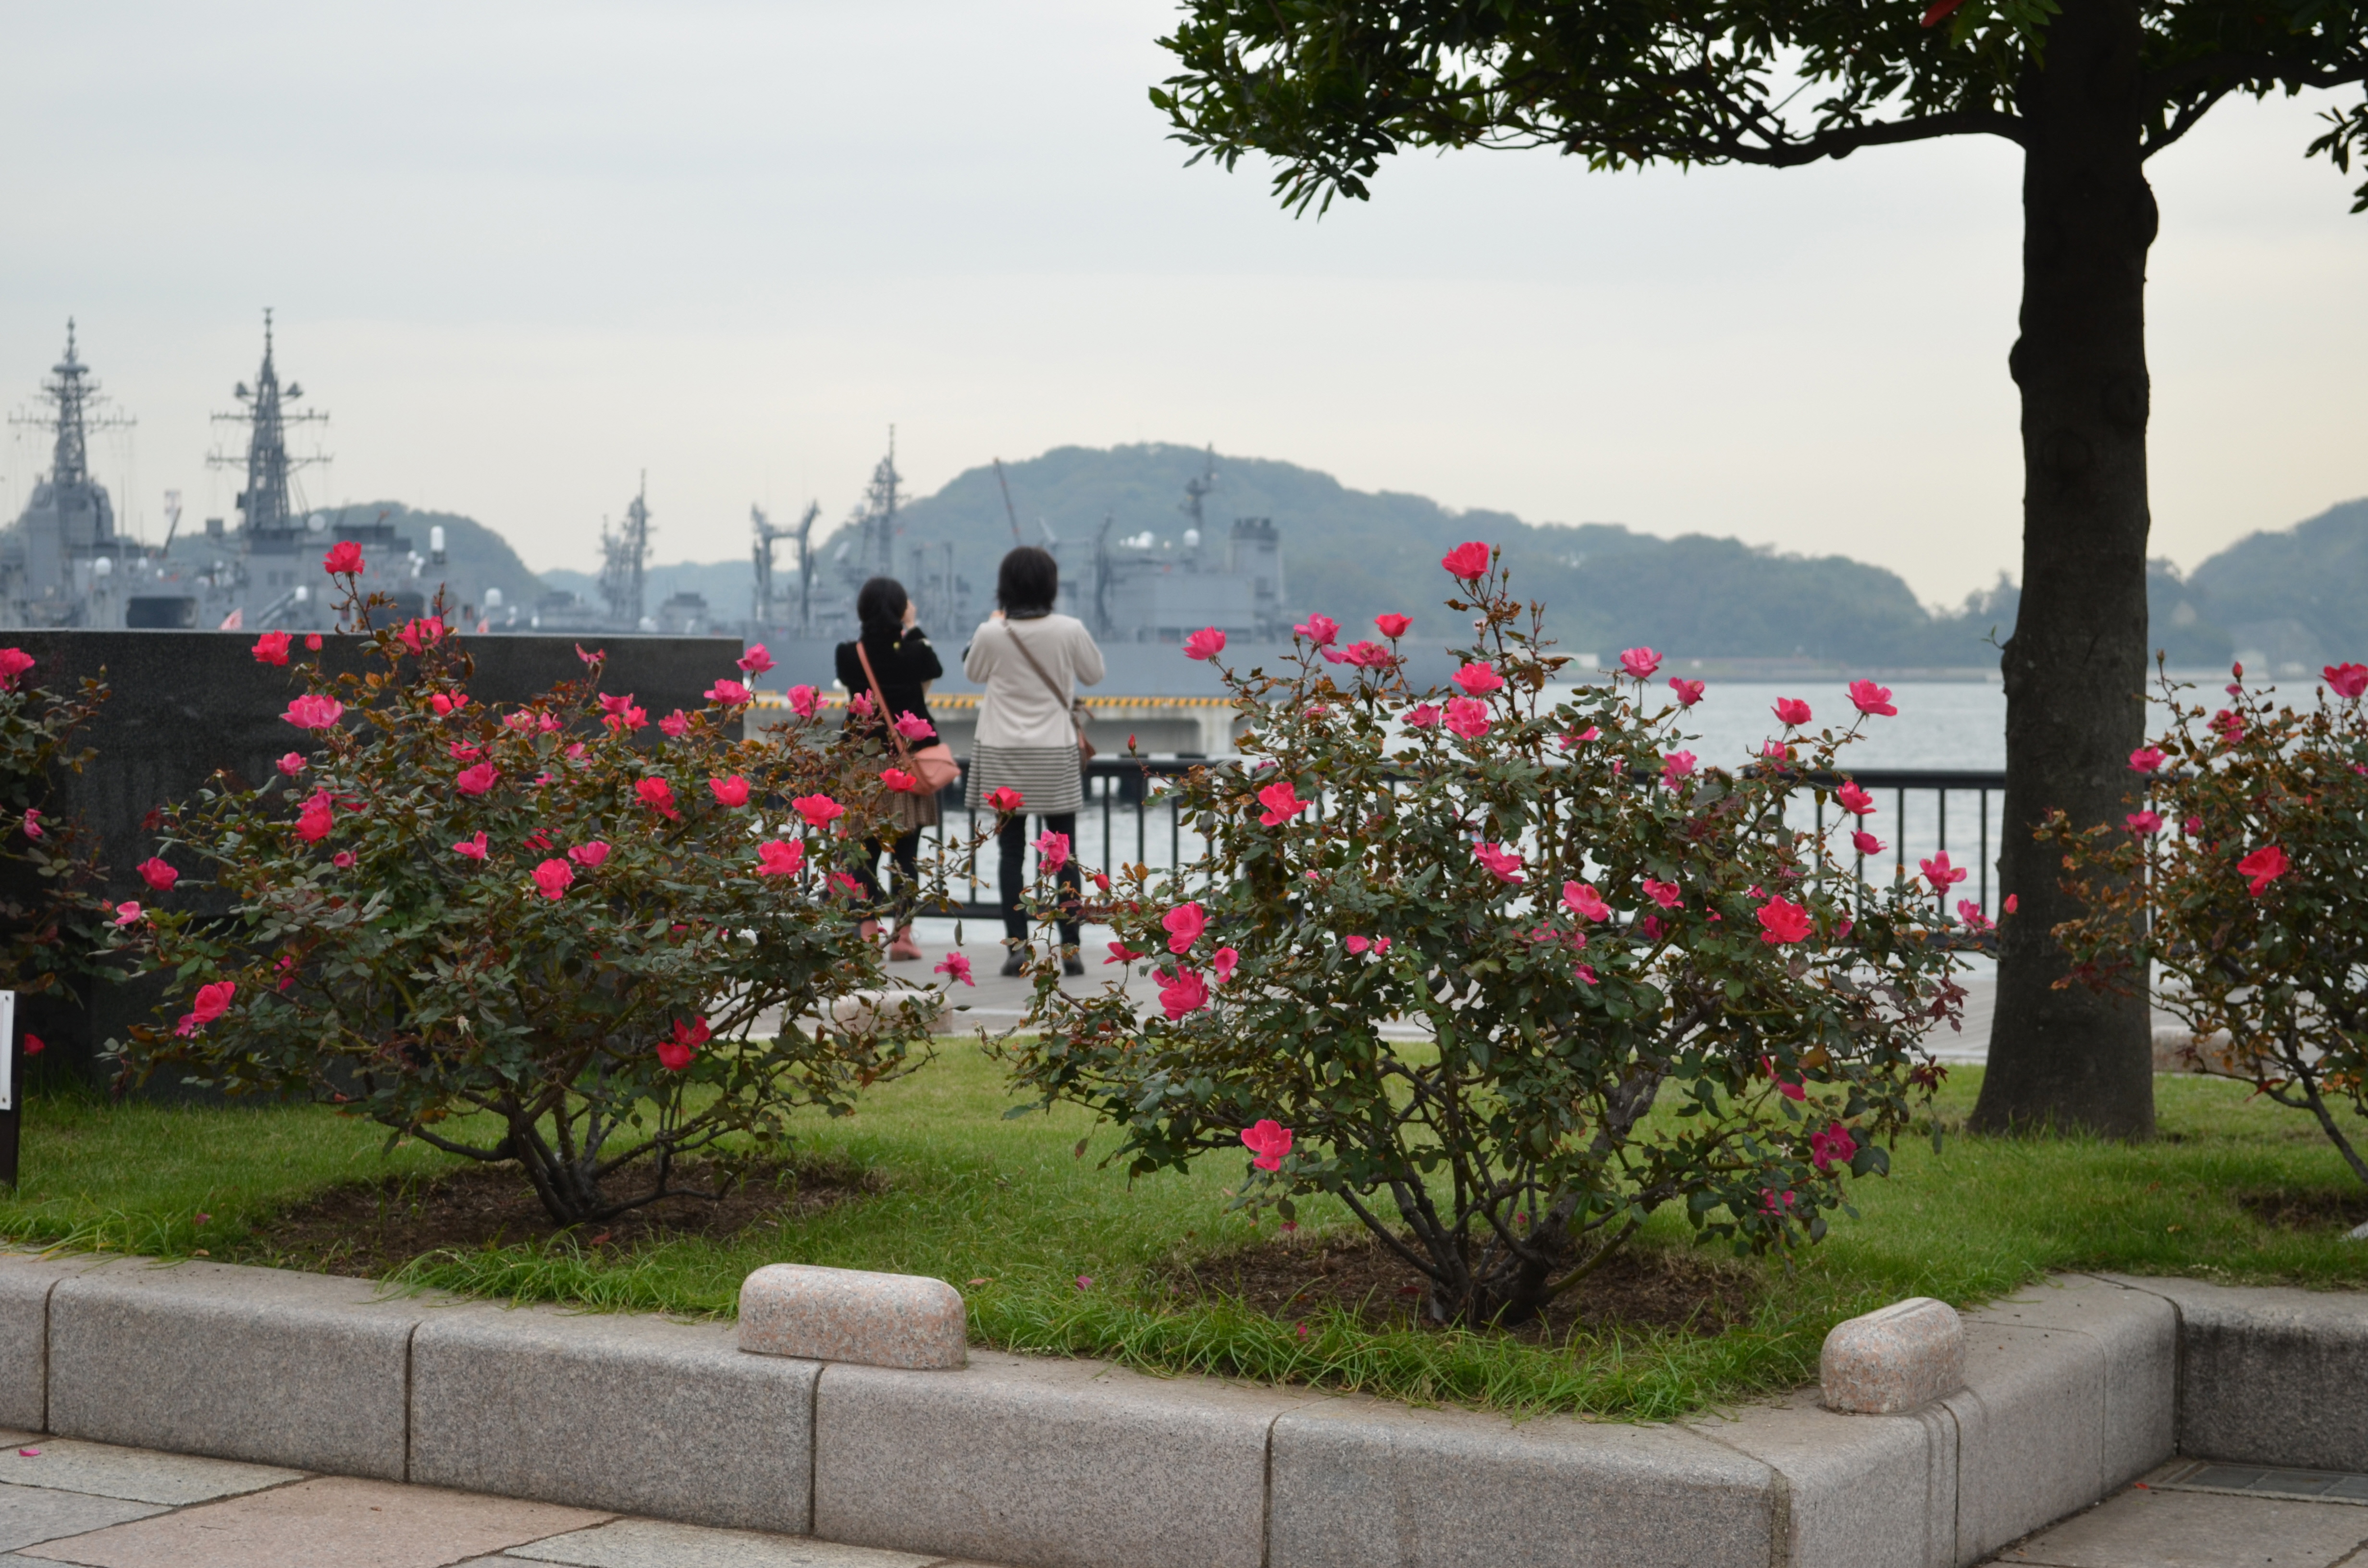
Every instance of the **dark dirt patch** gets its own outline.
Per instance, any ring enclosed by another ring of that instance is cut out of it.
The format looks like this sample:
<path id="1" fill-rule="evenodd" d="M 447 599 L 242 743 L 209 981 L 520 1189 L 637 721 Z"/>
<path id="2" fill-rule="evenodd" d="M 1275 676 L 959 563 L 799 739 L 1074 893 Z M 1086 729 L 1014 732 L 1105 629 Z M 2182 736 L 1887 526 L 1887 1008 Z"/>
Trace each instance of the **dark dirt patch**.
<path id="1" fill-rule="evenodd" d="M 561 1234 L 516 1166 L 468 1166 L 433 1177 L 407 1176 L 338 1187 L 261 1224 L 232 1254 L 234 1259 L 374 1278 L 428 1251 L 541 1242 Z M 618 1218 L 565 1231 L 583 1247 L 625 1252 L 644 1242 L 688 1235 L 730 1235 L 757 1224 L 802 1218 L 885 1188 L 881 1175 L 836 1162 L 818 1160 L 755 1165 L 716 1197 L 721 1171 L 701 1162 L 677 1165 L 669 1184 L 685 1189 Z"/>
<path id="2" fill-rule="evenodd" d="M 2291 1231 L 2348 1231 L 2368 1221 L 2368 1187 L 2297 1189 L 2275 1188 L 2237 1193 L 2237 1203 L 2256 1219 L 2273 1229 Z"/>
<path id="3" fill-rule="evenodd" d="M 1429 1326 L 1420 1312 L 1424 1278 L 1374 1236 L 1358 1233 L 1318 1240 L 1285 1237 L 1226 1256 L 1178 1266 L 1168 1274 L 1171 1289 L 1181 1298 L 1232 1296 L 1269 1315 L 1286 1320 L 1336 1307 L 1375 1327 Z M 1542 1321 L 1507 1332 L 1529 1343 L 1560 1341 L 1576 1330 L 1673 1330 L 1708 1336 L 1749 1318 L 1760 1290 L 1754 1271 L 1701 1255 L 1631 1246 L 1552 1305 Z"/>

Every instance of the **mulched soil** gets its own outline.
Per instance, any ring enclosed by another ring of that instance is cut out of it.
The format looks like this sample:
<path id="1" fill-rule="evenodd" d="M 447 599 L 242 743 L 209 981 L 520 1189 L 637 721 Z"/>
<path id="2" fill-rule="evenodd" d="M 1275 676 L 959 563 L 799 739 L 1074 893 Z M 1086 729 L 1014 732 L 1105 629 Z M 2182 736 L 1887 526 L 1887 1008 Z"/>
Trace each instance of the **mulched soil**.
<path id="1" fill-rule="evenodd" d="M 410 1176 L 338 1187 L 256 1227 L 250 1238 L 234 1249 L 235 1259 L 355 1277 L 378 1277 L 427 1252 L 544 1241 L 564 1233 L 550 1221 L 528 1183 L 515 1166 L 470 1167 L 431 1178 Z M 700 1161 L 677 1165 L 668 1186 L 683 1189 L 618 1218 L 566 1231 L 581 1247 L 624 1251 L 641 1243 L 685 1235 L 729 1235 L 757 1225 L 784 1223 L 882 1190 L 887 1185 L 879 1174 L 828 1161 L 757 1165 L 716 1197 L 720 1172 Z M 634 1192 L 637 1173 L 629 1167 L 613 1191 Z"/>
<path id="2" fill-rule="evenodd" d="M 1423 1278 L 1375 1237 L 1360 1233 L 1313 1241 L 1289 1235 L 1224 1257 L 1178 1266 L 1168 1273 L 1170 1288 L 1182 1298 L 1232 1297 L 1285 1322 L 1326 1308 L 1338 1308 L 1376 1327 L 1429 1326 L 1420 1312 Z M 1507 1332 L 1526 1342 L 1559 1342 L 1577 1328 L 1588 1331 L 1656 1329 L 1710 1336 L 1750 1317 L 1760 1288 L 1753 1271 L 1701 1254 L 1631 1246 L 1553 1304 L 1541 1321 Z"/>
<path id="3" fill-rule="evenodd" d="M 2269 1189 L 2237 1193 L 2237 1202 L 2256 1219 L 2274 1229 L 2293 1231 L 2348 1231 L 2368 1221 L 2368 1187 L 2348 1189 Z"/>

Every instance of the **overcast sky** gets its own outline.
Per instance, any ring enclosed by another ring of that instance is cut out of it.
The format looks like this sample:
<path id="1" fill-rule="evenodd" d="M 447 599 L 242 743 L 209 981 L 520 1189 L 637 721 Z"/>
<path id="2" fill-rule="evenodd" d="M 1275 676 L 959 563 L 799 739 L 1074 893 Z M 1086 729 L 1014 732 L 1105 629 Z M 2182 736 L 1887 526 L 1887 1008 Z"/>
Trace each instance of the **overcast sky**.
<path id="1" fill-rule="evenodd" d="M 1891 565 L 1928 600 L 1954 600 L 2019 561 L 2017 406 L 2005 369 L 2018 298 L 2018 157 L 1980 140 L 1864 153 L 1835 167 L 1602 176 L 1543 153 L 1417 155 L 1385 167 L 1372 201 L 1296 221 L 1274 206 L 1262 167 L 1189 168 L 1144 95 L 1165 72 L 1163 0 L 1053 0 L 346 6 L 1 1 L 0 128 L 9 176 L 0 233 L 0 403 L 27 407 L 73 313 L 86 356 L 137 432 L 97 444 L 126 520 L 158 538 L 163 491 L 183 490 L 190 519 L 227 514 L 237 483 L 203 465 L 233 382 L 254 375 L 264 305 L 278 309 L 281 366 L 330 414 L 331 467 L 305 475 L 313 504 L 384 497 L 469 514 L 505 531 L 532 566 L 593 568 L 600 518 L 620 512 L 646 468 L 660 561 L 744 555 L 750 502 L 845 515 L 894 424 L 902 469 L 926 493 L 967 466 L 1063 445 L 1173 440 L 1315 466 L 1349 483 L 1553 520 L 1717 533 Z M 2250 529 L 2282 527 L 2368 489 L 2360 367 L 2368 359 L 2368 217 L 2348 217 L 2350 181 L 2301 155 L 2321 101 L 2229 105 L 2152 168 L 2164 215 L 2150 288 L 2155 550 L 2189 566 Z M 13 512 L 45 453 L 18 437 L 1 447 L 0 503 Z"/>

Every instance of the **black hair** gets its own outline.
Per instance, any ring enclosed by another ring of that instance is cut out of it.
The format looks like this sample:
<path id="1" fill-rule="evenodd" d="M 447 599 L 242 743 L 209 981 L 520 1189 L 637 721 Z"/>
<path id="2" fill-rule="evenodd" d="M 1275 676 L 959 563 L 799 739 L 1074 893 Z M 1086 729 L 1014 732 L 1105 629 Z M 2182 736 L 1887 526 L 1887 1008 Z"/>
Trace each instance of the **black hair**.
<path id="1" fill-rule="evenodd" d="M 1042 549 L 1030 546 L 1015 547 L 1003 557 L 997 573 L 996 599 L 1007 614 L 1022 616 L 1050 612 L 1056 602 L 1058 591 L 1058 568 L 1053 557 Z"/>
<path id="2" fill-rule="evenodd" d="M 904 616 L 908 603 L 908 594 L 898 579 L 876 575 L 865 582 L 856 597 L 856 608 L 863 637 L 879 644 L 894 644 L 902 639 Z"/>

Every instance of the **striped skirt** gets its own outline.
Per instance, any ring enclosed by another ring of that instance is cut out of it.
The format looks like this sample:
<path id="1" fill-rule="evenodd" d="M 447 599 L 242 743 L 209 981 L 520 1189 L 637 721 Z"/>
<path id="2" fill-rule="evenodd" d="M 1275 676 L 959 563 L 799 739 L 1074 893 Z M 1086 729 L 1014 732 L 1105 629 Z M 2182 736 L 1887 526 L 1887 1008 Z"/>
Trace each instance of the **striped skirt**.
<path id="1" fill-rule="evenodd" d="M 1030 814 L 1062 813 L 1080 811 L 1083 801 L 1080 756 L 1075 744 L 1056 747 L 1004 747 L 974 744 L 968 771 L 964 801 L 971 811 L 987 811 L 984 797 L 999 788 L 1009 787 L 1021 794 L 1024 811 Z"/>

